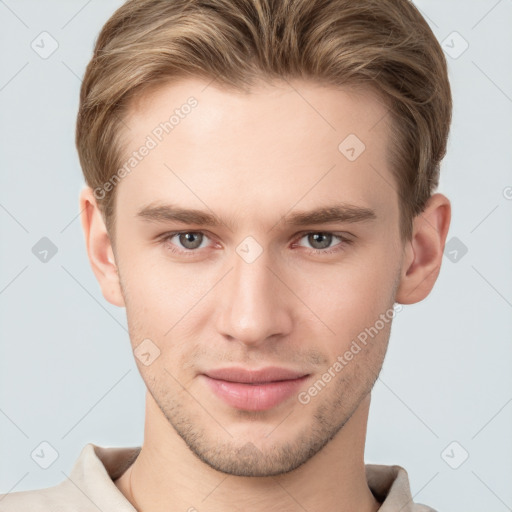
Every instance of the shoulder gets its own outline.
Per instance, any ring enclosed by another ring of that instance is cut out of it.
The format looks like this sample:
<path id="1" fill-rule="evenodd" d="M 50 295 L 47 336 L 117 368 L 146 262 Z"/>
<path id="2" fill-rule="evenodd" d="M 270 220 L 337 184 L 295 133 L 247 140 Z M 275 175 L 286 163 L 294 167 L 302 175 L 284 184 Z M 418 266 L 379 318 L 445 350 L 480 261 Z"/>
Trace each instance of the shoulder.
<path id="1" fill-rule="evenodd" d="M 0 495 L 0 512 L 98 512 L 98 510 L 116 510 L 116 512 L 134 512 L 133 508 L 116 486 L 113 480 L 120 476 L 133 461 L 140 451 L 140 447 L 102 447 L 89 442 L 82 450 L 69 475 L 61 482 L 54 486 L 40 489 L 5 493 Z"/>
<path id="2" fill-rule="evenodd" d="M 65 481 L 56 486 L 40 489 L 0 494 L 0 512 L 25 512 L 30 510 L 30 512 L 61 512 L 75 510 L 77 511 L 86 510 L 83 496 L 81 497 L 78 490 L 74 491 Z"/>
<path id="3" fill-rule="evenodd" d="M 381 507 L 382 511 L 400 510 L 403 512 L 437 512 L 436 510 L 426 505 L 414 502 L 411 492 L 409 479 L 407 471 L 401 466 L 397 465 L 365 464 L 365 467 L 368 484 L 373 494 L 382 505 Z"/>

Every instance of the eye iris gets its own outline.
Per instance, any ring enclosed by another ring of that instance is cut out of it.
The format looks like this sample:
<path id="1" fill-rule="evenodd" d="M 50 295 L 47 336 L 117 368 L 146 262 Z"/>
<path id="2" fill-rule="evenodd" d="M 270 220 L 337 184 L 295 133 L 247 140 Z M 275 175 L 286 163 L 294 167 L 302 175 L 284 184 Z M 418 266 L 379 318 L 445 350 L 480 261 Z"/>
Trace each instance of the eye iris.
<path id="1" fill-rule="evenodd" d="M 316 249 L 321 249 L 329 247 L 332 240 L 332 235 L 323 233 L 316 233 L 308 235 L 308 242 Z M 314 246 L 319 243 L 321 246 Z"/>
<path id="2" fill-rule="evenodd" d="M 179 235 L 179 241 L 185 248 L 190 249 L 194 249 L 200 246 L 202 241 L 202 233 L 183 233 Z"/>

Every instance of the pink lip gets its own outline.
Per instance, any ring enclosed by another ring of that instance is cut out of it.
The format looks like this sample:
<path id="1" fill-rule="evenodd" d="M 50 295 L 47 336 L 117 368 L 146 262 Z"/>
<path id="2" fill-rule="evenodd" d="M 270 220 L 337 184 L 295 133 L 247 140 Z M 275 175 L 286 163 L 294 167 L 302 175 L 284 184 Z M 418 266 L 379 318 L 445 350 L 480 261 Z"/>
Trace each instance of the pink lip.
<path id="1" fill-rule="evenodd" d="M 255 411 L 267 410 L 279 404 L 295 393 L 309 375 L 300 372 L 274 367 L 270 367 L 259 370 L 250 371 L 239 368 L 227 368 L 209 371 L 202 376 L 216 395 L 229 405 L 239 409 Z"/>

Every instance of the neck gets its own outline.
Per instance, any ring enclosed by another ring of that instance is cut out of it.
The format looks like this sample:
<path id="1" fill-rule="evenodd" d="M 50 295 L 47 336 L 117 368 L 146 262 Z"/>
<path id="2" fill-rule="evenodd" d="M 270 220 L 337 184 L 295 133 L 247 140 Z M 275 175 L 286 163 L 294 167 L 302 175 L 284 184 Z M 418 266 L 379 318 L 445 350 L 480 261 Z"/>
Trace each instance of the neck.
<path id="1" fill-rule="evenodd" d="M 207 508 L 210 512 L 225 512 L 233 510 L 233 502 L 237 508 L 249 512 L 300 511 L 317 512 L 325 510 L 371 512 L 377 511 L 380 505 L 369 489 L 366 478 L 364 462 L 364 448 L 370 399 L 370 395 L 366 396 L 344 426 L 324 448 L 306 462 L 291 472 L 276 476 L 260 477 L 245 477 L 229 475 L 215 470 L 196 457 L 166 419 L 148 392 L 146 403 L 146 418 L 144 442 L 140 453 L 133 465 L 114 483 L 139 512 L 161 512 L 171 510 L 195 511 Z"/>

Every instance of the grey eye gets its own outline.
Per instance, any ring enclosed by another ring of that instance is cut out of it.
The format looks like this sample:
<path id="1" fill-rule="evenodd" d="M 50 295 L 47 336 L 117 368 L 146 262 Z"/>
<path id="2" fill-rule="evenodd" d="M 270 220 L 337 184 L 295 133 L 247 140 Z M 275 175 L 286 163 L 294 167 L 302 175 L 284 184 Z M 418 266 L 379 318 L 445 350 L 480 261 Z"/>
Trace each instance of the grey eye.
<path id="1" fill-rule="evenodd" d="M 188 233 L 183 233 L 179 234 L 179 241 L 182 246 L 187 249 L 195 249 L 200 246 L 203 239 L 203 233 L 190 232 Z"/>
<path id="2" fill-rule="evenodd" d="M 328 233 L 312 233 L 306 236 L 309 244 L 315 249 L 324 249 L 330 247 L 332 240 L 333 235 Z"/>

